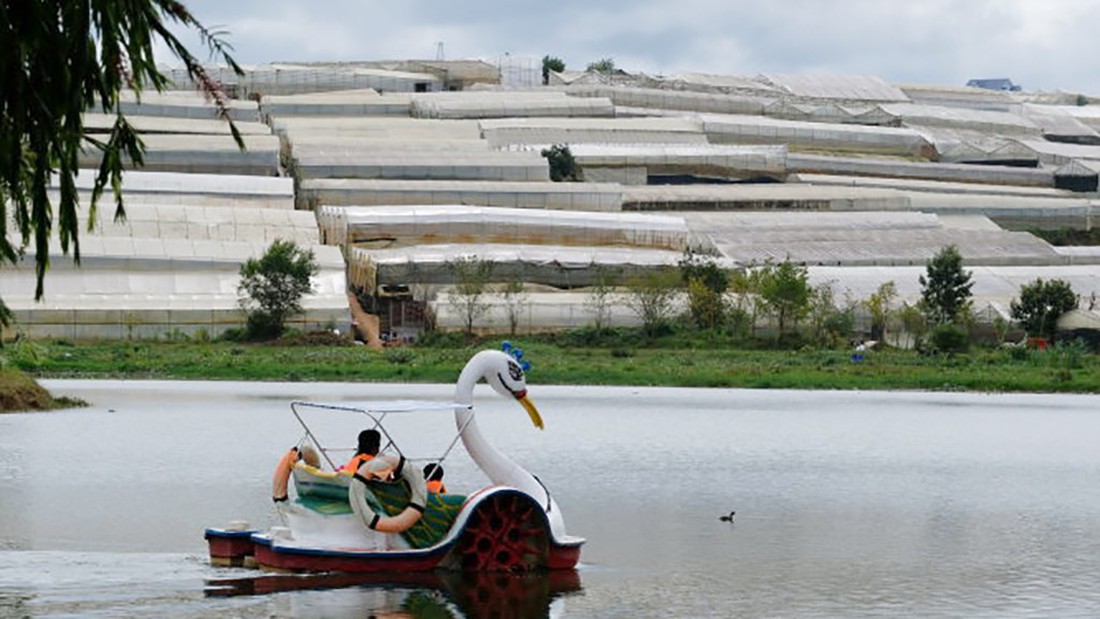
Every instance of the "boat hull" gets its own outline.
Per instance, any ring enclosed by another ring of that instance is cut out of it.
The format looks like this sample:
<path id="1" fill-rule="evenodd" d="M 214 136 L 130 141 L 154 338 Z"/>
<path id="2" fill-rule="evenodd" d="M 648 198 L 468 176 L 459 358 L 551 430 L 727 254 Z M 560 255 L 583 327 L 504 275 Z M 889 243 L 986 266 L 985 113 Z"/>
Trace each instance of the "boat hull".
<path id="1" fill-rule="evenodd" d="M 305 545 L 277 534 L 210 529 L 206 530 L 212 565 L 254 565 L 273 572 L 344 572 L 349 573 L 390 572 L 415 572 L 435 570 L 522 572 L 544 570 L 573 569 L 578 562 L 584 540 L 580 538 L 554 539 L 545 513 L 529 495 L 515 489 L 497 487 L 479 493 L 471 498 L 451 533 L 438 544 L 422 549 L 363 550 Z"/>

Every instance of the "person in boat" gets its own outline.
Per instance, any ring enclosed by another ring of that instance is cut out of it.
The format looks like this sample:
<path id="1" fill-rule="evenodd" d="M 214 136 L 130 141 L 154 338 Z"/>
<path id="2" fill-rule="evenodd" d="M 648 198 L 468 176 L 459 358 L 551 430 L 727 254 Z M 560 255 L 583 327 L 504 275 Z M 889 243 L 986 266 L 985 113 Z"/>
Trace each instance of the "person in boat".
<path id="1" fill-rule="evenodd" d="M 441 464 L 437 463 L 430 463 L 423 468 L 423 475 L 426 480 L 427 489 L 429 493 L 434 493 L 441 494 L 447 492 L 446 487 L 443 481 L 444 470 Z"/>
<path id="2" fill-rule="evenodd" d="M 341 467 L 341 471 L 353 474 L 358 470 L 360 466 L 376 457 L 379 451 L 381 439 L 381 435 L 379 431 L 374 429 L 369 429 L 359 432 L 358 439 L 357 451 L 345 465 Z"/>

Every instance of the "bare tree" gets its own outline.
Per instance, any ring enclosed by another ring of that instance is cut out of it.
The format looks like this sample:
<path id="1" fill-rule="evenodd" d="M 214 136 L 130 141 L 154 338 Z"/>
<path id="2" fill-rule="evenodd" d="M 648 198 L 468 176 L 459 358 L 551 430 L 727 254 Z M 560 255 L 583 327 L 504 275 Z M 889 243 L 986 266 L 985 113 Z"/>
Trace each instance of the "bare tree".
<path id="1" fill-rule="evenodd" d="M 896 283 L 891 280 L 884 283 L 862 303 L 871 316 L 871 340 L 885 340 L 886 329 L 892 310 L 892 304 L 897 295 Z"/>
<path id="2" fill-rule="evenodd" d="M 512 277 L 503 287 L 500 292 L 504 305 L 509 325 L 509 335 L 515 336 L 518 328 L 519 322 L 530 303 L 524 284 L 519 277 Z"/>
<path id="3" fill-rule="evenodd" d="M 619 277 L 619 271 L 600 266 L 596 268 L 594 283 L 589 289 L 584 306 L 592 311 L 594 315 L 593 327 L 598 332 L 610 327 L 611 309 L 615 283 Z"/>
<path id="4" fill-rule="evenodd" d="M 482 260 L 472 256 L 459 257 L 451 263 L 454 277 L 454 285 L 449 298 L 449 304 L 452 310 L 462 316 L 466 334 L 473 335 L 473 323 L 488 311 L 489 305 L 484 299 L 492 273 L 492 261 Z"/>
<path id="5" fill-rule="evenodd" d="M 675 297 L 679 289 L 680 275 L 677 269 L 666 269 L 657 271 L 651 271 L 634 278 L 630 283 L 628 306 L 642 319 L 644 332 L 650 336 L 657 335 L 670 318 Z"/>

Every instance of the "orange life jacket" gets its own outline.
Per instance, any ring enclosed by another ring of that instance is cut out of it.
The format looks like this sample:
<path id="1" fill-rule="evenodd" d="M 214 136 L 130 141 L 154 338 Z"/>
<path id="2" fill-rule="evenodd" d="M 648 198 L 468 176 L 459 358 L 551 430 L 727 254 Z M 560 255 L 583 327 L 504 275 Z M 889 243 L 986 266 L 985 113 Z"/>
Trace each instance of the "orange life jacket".
<path id="1" fill-rule="evenodd" d="M 355 454 L 341 469 L 341 471 L 354 474 L 362 464 L 374 458 L 374 456 L 369 454 Z"/>
<path id="2" fill-rule="evenodd" d="M 438 493 L 446 493 L 447 491 L 445 486 L 442 480 L 431 480 L 426 482 L 427 488 L 429 492 Z"/>

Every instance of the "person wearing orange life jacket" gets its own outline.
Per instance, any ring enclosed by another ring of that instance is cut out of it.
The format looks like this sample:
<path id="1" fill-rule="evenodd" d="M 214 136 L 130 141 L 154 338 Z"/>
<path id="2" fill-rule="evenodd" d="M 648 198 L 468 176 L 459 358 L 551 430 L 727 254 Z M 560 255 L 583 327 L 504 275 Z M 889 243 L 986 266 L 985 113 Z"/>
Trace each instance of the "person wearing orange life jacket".
<path id="1" fill-rule="evenodd" d="M 341 472 L 345 472 L 355 474 L 361 465 L 377 456 L 380 447 L 381 437 L 380 432 L 374 429 L 368 429 L 360 432 L 358 436 L 358 444 L 356 453 L 351 458 L 341 469 Z"/>
<path id="2" fill-rule="evenodd" d="M 435 463 L 426 465 L 423 469 L 423 473 L 429 493 L 447 493 L 445 484 L 443 482 L 444 470 L 441 464 Z"/>

